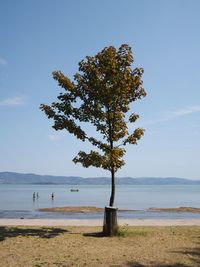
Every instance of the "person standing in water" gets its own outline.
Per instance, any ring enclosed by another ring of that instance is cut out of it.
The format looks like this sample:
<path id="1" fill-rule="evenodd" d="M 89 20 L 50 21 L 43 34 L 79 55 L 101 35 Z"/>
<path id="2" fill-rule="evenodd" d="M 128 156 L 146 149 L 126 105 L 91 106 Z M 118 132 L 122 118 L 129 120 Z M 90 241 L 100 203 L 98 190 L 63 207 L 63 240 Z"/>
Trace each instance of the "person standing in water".
<path id="1" fill-rule="evenodd" d="M 54 200 L 54 193 L 52 193 L 51 196 L 52 200 Z"/>
<path id="2" fill-rule="evenodd" d="M 36 196 L 34 191 L 33 196 L 33 203 L 35 203 L 35 198 Z"/>

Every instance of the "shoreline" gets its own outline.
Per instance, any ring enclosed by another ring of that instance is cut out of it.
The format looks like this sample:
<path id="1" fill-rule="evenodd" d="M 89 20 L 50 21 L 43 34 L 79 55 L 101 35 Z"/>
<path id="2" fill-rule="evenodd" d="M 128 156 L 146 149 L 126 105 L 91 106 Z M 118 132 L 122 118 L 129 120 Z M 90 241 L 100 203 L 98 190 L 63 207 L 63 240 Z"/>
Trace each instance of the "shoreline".
<path id="1" fill-rule="evenodd" d="M 53 212 L 72 213 L 102 213 L 104 212 L 104 208 L 102 208 L 94 206 L 65 206 L 61 207 L 57 207 L 43 208 L 36 209 L 40 212 Z M 138 210 L 130 209 L 124 209 L 118 208 L 118 211 L 121 212 L 137 212 L 141 211 L 154 212 L 163 212 L 182 213 L 200 213 L 200 208 L 192 207 L 187 207 L 163 208 L 152 207 L 142 210 L 136 209 Z"/>
<path id="2" fill-rule="evenodd" d="M 58 226 L 103 226 L 103 220 L 97 219 L 0 219 L 0 226 L 53 226 L 51 227 Z M 118 224 L 122 226 L 127 224 L 129 226 L 200 226 L 200 219 L 118 219 Z"/>

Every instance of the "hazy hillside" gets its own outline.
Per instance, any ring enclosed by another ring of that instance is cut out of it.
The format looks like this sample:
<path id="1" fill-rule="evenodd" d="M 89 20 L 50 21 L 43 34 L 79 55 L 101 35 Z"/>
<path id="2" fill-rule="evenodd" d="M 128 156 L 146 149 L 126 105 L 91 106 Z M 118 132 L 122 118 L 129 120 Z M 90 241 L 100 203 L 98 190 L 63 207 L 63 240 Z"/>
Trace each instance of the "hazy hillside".
<path id="1" fill-rule="evenodd" d="M 46 175 L 26 174 L 10 172 L 0 172 L 0 183 L 3 184 L 62 184 L 79 185 L 77 184 L 86 185 L 88 184 L 93 185 L 103 185 L 110 184 L 110 177 L 103 177 L 85 178 L 74 176 L 56 176 Z M 192 180 L 180 178 L 173 177 L 169 178 L 162 178 L 146 177 L 138 178 L 124 177 L 120 177 L 116 179 L 116 183 L 125 185 L 129 184 L 136 185 L 165 185 L 192 184 L 200 184 L 200 180 Z"/>

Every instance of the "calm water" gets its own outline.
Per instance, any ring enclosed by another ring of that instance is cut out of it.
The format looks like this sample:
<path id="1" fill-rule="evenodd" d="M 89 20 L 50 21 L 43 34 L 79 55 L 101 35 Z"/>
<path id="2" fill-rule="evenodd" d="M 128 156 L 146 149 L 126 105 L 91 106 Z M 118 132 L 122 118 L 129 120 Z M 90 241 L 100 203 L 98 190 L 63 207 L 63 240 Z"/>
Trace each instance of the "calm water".
<path id="1" fill-rule="evenodd" d="M 95 218 L 102 217 L 102 214 L 68 214 L 41 212 L 37 211 L 37 208 L 67 206 L 92 206 L 103 207 L 108 205 L 110 194 L 110 186 L 86 186 L 52 185 L 8 185 L 0 184 L 0 218 L 18 218 L 22 217 L 27 218 L 77 218 L 81 219 L 86 218 Z M 140 210 L 136 212 L 122 212 L 118 215 L 124 218 L 178 218 L 184 218 L 188 217 L 193 218 L 200 218 L 200 214 L 185 213 L 151 212 L 145 210 L 151 207 L 178 207 L 182 206 L 199 207 L 200 199 L 200 185 L 180 185 L 174 186 L 143 185 L 137 186 L 133 185 L 125 186 L 119 185 L 121 186 L 117 186 L 116 197 L 116 206 L 119 208 Z M 34 191 L 39 193 L 39 198 L 34 201 L 32 197 Z M 70 188 L 78 188 L 80 192 L 70 192 Z M 53 203 L 50 196 L 53 191 L 55 196 Z"/>

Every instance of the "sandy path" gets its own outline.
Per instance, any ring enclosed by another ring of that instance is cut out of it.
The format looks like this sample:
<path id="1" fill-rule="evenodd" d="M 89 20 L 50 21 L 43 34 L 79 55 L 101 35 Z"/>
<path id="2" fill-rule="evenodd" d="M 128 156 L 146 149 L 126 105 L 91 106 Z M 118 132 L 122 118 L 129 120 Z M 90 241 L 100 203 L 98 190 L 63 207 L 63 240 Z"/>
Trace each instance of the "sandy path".
<path id="1" fill-rule="evenodd" d="M 67 219 L 17 219 L 0 219 L 0 225 L 3 226 L 102 226 L 103 222 L 102 220 L 93 219 L 87 220 L 83 219 L 81 220 L 75 219 L 71 220 Z M 185 226 L 190 226 L 195 225 L 200 226 L 200 219 L 124 219 L 118 220 L 119 225 L 122 225 L 127 224 L 131 226 L 176 226 L 180 225 Z"/>

